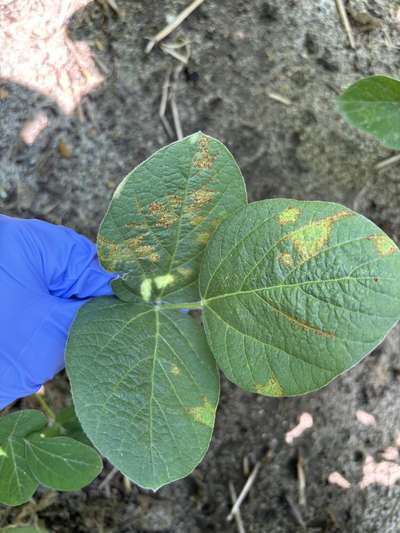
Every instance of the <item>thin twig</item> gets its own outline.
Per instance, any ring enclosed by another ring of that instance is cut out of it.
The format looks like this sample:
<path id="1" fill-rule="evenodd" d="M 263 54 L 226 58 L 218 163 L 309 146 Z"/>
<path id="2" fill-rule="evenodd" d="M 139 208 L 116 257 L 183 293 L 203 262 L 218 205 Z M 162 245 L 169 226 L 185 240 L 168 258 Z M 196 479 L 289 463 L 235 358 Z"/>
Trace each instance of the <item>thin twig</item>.
<path id="1" fill-rule="evenodd" d="M 107 2 L 117 15 L 120 15 L 120 11 L 116 2 L 116 0 L 107 0 Z"/>
<path id="2" fill-rule="evenodd" d="M 243 472 L 246 477 L 249 475 L 250 471 L 249 459 L 247 455 L 245 455 L 243 459 Z"/>
<path id="3" fill-rule="evenodd" d="M 240 510 L 239 508 L 235 515 L 234 515 L 237 527 L 239 533 L 245 533 L 245 530 L 242 519 Z M 232 504 L 236 504 L 235 503 L 237 499 L 237 495 L 233 484 L 232 481 L 229 481 L 229 488 L 231 499 Z"/>
<path id="4" fill-rule="evenodd" d="M 299 499 L 299 503 L 302 507 L 306 505 L 306 479 L 304 467 L 304 462 L 303 455 L 299 454 L 297 462 L 297 473 L 298 481 Z"/>
<path id="5" fill-rule="evenodd" d="M 109 72 L 110 72 L 108 68 L 103 61 L 98 58 L 99 57 L 94 56 L 93 58 L 95 62 L 101 71 L 105 74 L 109 74 Z"/>
<path id="6" fill-rule="evenodd" d="M 205 1 L 203 0 L 195 0 L 181 12 L 172 23 L 169 24 L 158 33 L 152 38 L 150 40 L 146 48 L 145 52 L 148 53 L 152 50 L 155 45 L 161 41 L 180 26 L 181 23 L 196 9 Z"/>
<path id="7" fill-rule="evenodd" d="M 116 0 L 97 0 L 98 2 L 103 8 L 107 15 L 108 16 L 110 15 L 109 10 L 110 7 L 119 17 L 120 15 L 120 11 L 118 6 L 116 2 Z"/>
<path id="8" fill-rule="evenodd" d="M 161 44 L 160 47 L 162 51 L 170 55 L 179 61 L 186 65 L 187 65 L 189 58 L 181 53 L 177 52 L 175 48 L 171 47 L 167 44 Z"/>
<path id="9" fill-rule="evenodd" d="M 400 160 L 400 154 L 396 154 L 396 155 L 390 157 L 380 162 L 375 165 L 375 170 L 381 171 L 382 170 L 399 162 Z"/>
<path id="10" fill-rule="evenodd" d="M 285 105 L 289 106 L 292 104 L 291 100 L 277 93 L 271 92 L 267 94 L 268 97 Z"/>
<path id="11" fill-rule="evenodd" d="M 227 518 L 227 521 L 230 522 L 239 509 L 242 503 L 246 497 L 251 488 L 254 483 L 261 466 L 261 462 L 257 462 L 252 472 L 248 478 L 245 484 L 231 510 Z"/>
<path id="12" fill-rule="evenodd" d="M 123 476 L 123 481 L 124 491 L 127 495 L 131 493 L 132 491 L 132 484 L 130 480 L 125 476 Z"/>
<path id="13" fill-rule="evenodd" d="M 345 8 L 343 0 L 336 0 L 336 4 L 338 13 L 343 25 L 349 40 L 350 45 L 352 49 L 355 49 L 356 47 L 355 39 L 353 33 L 351 25 Z"/>
<path id="14" fill-rule="evenodd" d="M 162 89 L 162 94 L 160 103 L 159 114 L 160 119 L 169 137 L 172 139 L 174 135 L 172 128 L 169 123 L 166 117 L 166 112 L 168 100 L 169 91 L 170 87 L 170 80 L 172 72 L 172 68 L 169 68 L 166 73 L 166 74 Z"/>
<path id="15" fill-rule="evenodd" d="M 174 73 L 174 81 L 171 87 L 170 96 L 170 102 L 173 119 L 177 138 L 180 141 L 183 137 L 183 133 L 180 119 L 179 112 L 176 101 L 176 94 L 179 75 L 182 69 L 182 63 L 175 68 Z"/>
<path id="16" fill-rule="evenodd" d="M 107 474 L 107 475 L 103 481 L 99 484 L 98 488 L 99 490 L 108 489 L 109 484 L 118 472 L 118 469 L 114 468 Z"/>
<path id="17" fill-rule="evenodd" d="M 300 511 L 298 508 L 290 498 L 286 495 L 285 497 L 293 516 L 302 528 L 306 529 L 306 525 L 303 519 Z"/>

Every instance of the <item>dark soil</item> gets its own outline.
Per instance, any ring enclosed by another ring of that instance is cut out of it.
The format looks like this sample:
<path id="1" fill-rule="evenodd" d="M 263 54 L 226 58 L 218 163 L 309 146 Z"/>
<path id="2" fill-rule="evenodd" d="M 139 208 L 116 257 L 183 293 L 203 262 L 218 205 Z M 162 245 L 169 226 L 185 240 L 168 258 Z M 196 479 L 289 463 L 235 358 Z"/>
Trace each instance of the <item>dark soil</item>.
<path id="1" fill-rule="evenodd" d="M 231 149 L 243 169 L 252 200 L 275 196 L 339 201 L 368 215 L 395 239 L 400 239 L 400 180 L 397 166 L 378 173 L 374 164 L 393 154 L 346 125 L 336 113 L 335 98 L 342 88 L 361 77 L 377 73 L 399 75 L 399 15 L 394 3 L 383 0 L 348 0 L 357 47 L 352 51 L 338 18 L 334 0 L 300 2 L 293 0 L 207 0 L 171 38 L 184 37 L 191 41 L 192 57 L 178 80 L 177 102 L 185 135 L 200 129 L 223 140 Z M 295 399 L 274 399 L 248 395 L 224 380 L 215 436 L 205 460 L 191 476 L 153 494 L 134 487 L 129 491 L 118 473 L 106 488 L 99 490 L 99 480 L 82 492 L 71 494 L 38 493 L 33 503 L 14 510 L 0 509 L 0 525 L 37 518 L 53 533 L 132 532 L 164 531 L 172 533 L 235 532 L 236 524 L 225 521 L 230 508 L 229 481 L 239 492 L 246 479 L 242 464 L 246 456 L 251 469 L 259 459 L 264 462 L 247 500 L 241 506 L 246 533 L 336 532 L 353 533 L 394 533 L 400 531 L 400 485 L 359 487 L 366 455 L 380 462 L 382 449 L 393 445 L 400 427 L 400 329 L 396 330 L 360 365 L 318 393 Z M 188 0 L 118 0 L 120 16 L 95 1 L 70 21 L 71 38 L 88 42 L 107 70 L 105 83 L 82 100 L 82 117 L 62 115 L 56 103 L 19 85 L 3 81 L 0 87 L 9 94 L 0 100 L 0 211 L 23 217 L 36 217 L 67 225 L 93 238 L 115 186 L 128 171 L 169 140 L 157 115 L 165 72 L 177 62 L 158 48 L 145 55 L 146 39 L 165 25 L 167 16 L 179 13 Z M 23 122 L 42 109 L 51 116 L 50 124 L 29 147 L 18 138 Z M 291 445 L 285 444 L 285 435 L 303 411 L 313 414 L 314 426 Z M 61 375 L 48 388 L 49 399 L 58 405 L 68 401 L 66 378 Z M 338 471 L 353 484 L 347 491 L 326 482 L 331 472 Z M 298 462 L 304 462 L 306 505 L 299 504 Z M 355 417 L 359 408 L 376 416 L 377 426 L 364 427 Z M 274 92 L 290 100 L 290 106 L 269 97 Z"/>

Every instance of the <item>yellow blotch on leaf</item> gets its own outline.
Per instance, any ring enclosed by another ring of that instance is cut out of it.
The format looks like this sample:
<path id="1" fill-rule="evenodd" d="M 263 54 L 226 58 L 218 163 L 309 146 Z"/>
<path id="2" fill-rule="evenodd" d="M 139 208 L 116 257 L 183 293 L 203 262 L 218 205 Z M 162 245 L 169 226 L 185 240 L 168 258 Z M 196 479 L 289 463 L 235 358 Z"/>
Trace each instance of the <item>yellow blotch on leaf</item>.
<path id="1" fill-rule="evenodd" d="M 143 300 L 146 302 L 150 301 L 151 296 L 152 292 L 152 280 L 148 278 L 142 281 L 140 289 L 140 292 Z"/>
<path id="2" fill-rule="evenodd" d="M 298 220 L 300 213 L 300 209 L 295 207 L 289 207 L 280 213 L 278 218 L 279 224 L 283 225 L 287 224 L 294 223 Z"/>
<path id="3" fill-rule="evenodd" d="M 255 392 L 262 395 L 273 396 L 283 396 L 284 392 L 282 387 L 275 376 L 272 376 L 266 383 L 262 384 L 255 384 Z"/>
<path id="4" fill-rule="evenodd" d="M 208 241 L 210 237 L 210 234 L 206 232 L 203 232 L 198 235 L 196 240 L 197 240 L 198 243 L 203 244 L 207 244 Z"/>
<path id="5" fill-rule="evenodd" d="M 168 274 L 160 276 L 159 276 L 155 278 L 154 279 L 155 284 L 158 289 L 163 289 L 174 282 L 175 278 L 172 274 Z"/>
<path id="6" fill-rule="evenodd" d="M 198 143 L 199 152 L 194 162 L 194 166 L 199 169 L 210 169 L 214 163 L 215 157 L 209 153 L 209 139 L 205 136 L 201 136 Z"/>
<path id="7" fill-rule="evenodd" d="M 292 255 L 288 253 L 281 253 L 279 257 L 279 261 L 282 266 L 286 266 L 291 267 L 294 265 L 294 261 Z"/>
<path id="8" fill-rule="evenodd" d="M 292 233 L 290 239 L 301 256 L 306 259 L 315 255 L 325 246 L 329 239 L 332 229 L 332 225 L 338 220 L 352 215 L 351 211 L 342 211 L 333 215 L 307 225 L 299 230 Z"/>
<path id="9" fill-rule="evenodd" d="M 379 235 L 377 236 L 373 236 L 369 237 L 369 240 L 373 240 L 377 249 L 378 255 L 383 256 L 388 256 L 396 252 L 398 249 L 394 242 L 386 235 Z"/>
<path id="10" fill-rule="evenodd" d="M 191 225 L 196 226 L 200 225 L 206 220 L 206 216 L 202 215 L 198 215 L 193 217 L 189 221 Z"/>
<path id="11" fill-rule="evenodd" d="M 172 225 L 176 223 L 178 219 L 178 215 L 174 211 L 176 203 L 176 198 L 173 205 L 168 203 L 168 201 L 158 202 L 155 201 L 148 205 L 148 209 L 149 213 L 156 218 L 155 223 L 156 227 L 168 228 Z"/>
<path id="12" fill-rule="evenodd" d="M 212 191 L 205 189 L 198 189 L 191 194 L 191 205 L 192 209 L 198 210 L 203 208 L 204 206 L 210 202 L 211 202 L 215 195 L 216 194 Z"/>
<path id="13" fill-rule="evenodd" d="M 174 365 L 171 370 L 171 373 L 176 376 L 179 376 L 181 374 L 181 370 L 178 366 Z"/>
<path id="14" fill-rule="evenodd" d="M 7 457 L 7 453 L 5 451 L 1 446 L 0 448 L 0 457 Z"/>
<path id="15" fill-rule="evenodd" d="M 204 402 L 202 406 L 194 407 L 189 409 L 189 414 L 198 422 L 212 429 L 214 422 L 215 412 L 215 408 L 211 405 L 207 397 L 205 397 Z"/>
<path id="16" fill-rule="evenodd" d="M 191 268 L 185 267 L 178 267 L 177 271 L 178 271 L 179 275 L 180 274 L 184 277 L 189 277 L 192 273 L 193 272 Z"/>

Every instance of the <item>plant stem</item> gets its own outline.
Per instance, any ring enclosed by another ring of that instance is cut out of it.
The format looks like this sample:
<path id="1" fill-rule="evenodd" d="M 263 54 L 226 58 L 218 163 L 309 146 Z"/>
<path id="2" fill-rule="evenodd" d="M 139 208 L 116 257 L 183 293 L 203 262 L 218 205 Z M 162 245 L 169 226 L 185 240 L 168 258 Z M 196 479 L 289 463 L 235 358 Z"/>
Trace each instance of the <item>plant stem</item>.
<path id="1" fill-rule="evenodd" d="M 49 406 L 42 396 L 37 393 L 34 394 L 36 400 L 39 404 L 42 409 L 51 421 L 52 422 L 54 423 L 56 419 L 56 416 L 54 412 Z"/>
<path id="2" fill-rule="evenodd" d="M 202 310 L 203 306 L 201 301 L 197 302 L 187 303 L 165 303 L 167 304 L 160 303 L 159 306 L 160 309 L 187 309 L 192 310 L 197 309 Z"/>

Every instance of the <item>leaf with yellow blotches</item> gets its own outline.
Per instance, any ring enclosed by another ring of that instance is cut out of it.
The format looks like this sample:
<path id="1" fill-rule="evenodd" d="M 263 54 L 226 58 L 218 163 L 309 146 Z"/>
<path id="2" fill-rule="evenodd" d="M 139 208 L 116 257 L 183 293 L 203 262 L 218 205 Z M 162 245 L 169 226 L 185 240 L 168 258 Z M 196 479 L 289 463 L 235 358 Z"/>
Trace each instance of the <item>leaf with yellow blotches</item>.
<path id="1" fill-rule="evenodd" d="M 125 303 L 113 298 L 100 298 L 90 302 L 80 310 L 68 341 L 66 362 L 77 414 L 85 432 L 98 449 L 122 472 L 140 486 L 153 490 L 189 474 L 203 458 L 211 439 L 219 395 L 219 383 L 218 372 L 201 327 L 191 318 L 176 311 L 164 310 L 145 304 Z M 87 381 L 88 371 L 92 378 L 89 387 Z M 97 324 L 104 325 L 99 330 Z"/>
<path id="2" fill-rule="evenodd" d="M 199 299 L 197 280 L 203 251 L 216 226 L 238 208 L 246 204 L 246 191 L 241 173 L 233 157 L 224 145 L 215 139 L 199 132 L 161 149 L 133 170 L 121 183 L 115 192 L 108 210 L 100 228 L 98 239 L 98 250 L 101 263 L 107 270 L 120 272 L 122 276 L 114 285 L 116 295 L 126 301 L 135 300 L 135 296 L 140 296 L 142 281 L 167 276 L 173 281 L 160 288 L 153 282 L 149 301 L 160 299 L 176 302 Z"/>
<path id="3" fill-rule="evenodd" d="M 400 250 L 379 228 L 362 216 L 338 204 L 275 199 L 253 203 L 242 209 L 221 225 L 209 242 L 201 269 L 200 288 L 204 309 L 204 321 L 208 341 L 219 366 L 232 381 L 247 390 L 273 396 L 301 394 L 318 389 L 352 366 L 379 344 L 400 317 Z"/>

